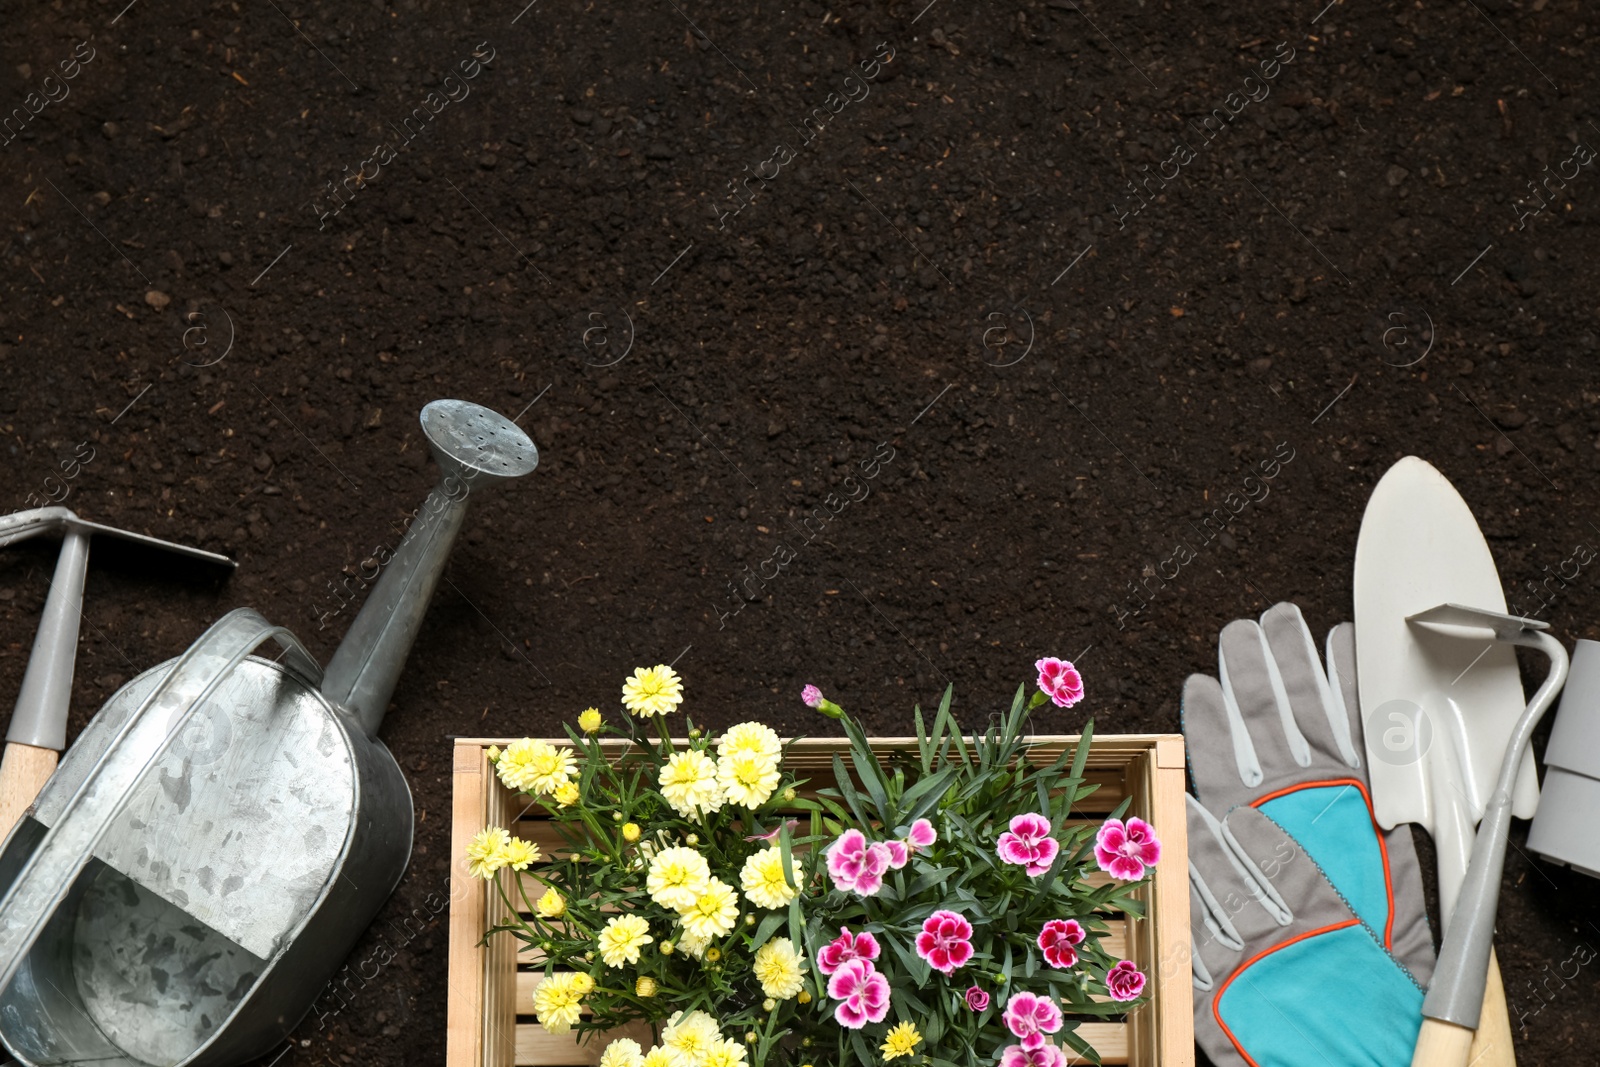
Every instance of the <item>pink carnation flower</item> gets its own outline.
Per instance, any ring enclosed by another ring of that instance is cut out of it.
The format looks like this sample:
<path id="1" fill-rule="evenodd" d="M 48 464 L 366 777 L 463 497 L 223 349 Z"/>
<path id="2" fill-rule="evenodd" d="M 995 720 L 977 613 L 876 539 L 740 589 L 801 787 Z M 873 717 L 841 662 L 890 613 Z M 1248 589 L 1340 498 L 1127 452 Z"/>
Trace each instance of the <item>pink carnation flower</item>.
<path id="1" fill-rule="evenodd" d="M 845 964 L 853 960 L 873 961 L 879 956 L 880 948 L 873 935 L 867 931 L 854 936 L 847 928 L 841 927 L 840 936 L 823 948 L 818 954 L 818 969 L 824 975 L 832 975 Z"/>
<path id="2" fill-rule="evenodd" d="M 819 688 L 814 685 L 808 684 L 803 687 L 802 694 L 802 701 L 808 706 L 814 708 L 820 708 L 823 701 L 823 695 Z"/>
<path id="3" fill-rule="evenodd" d="M 829 996 L 842 1002 L 835 1008 L 835 1018 L 840 1025 L 852 1029 L 859 1029 L 868 1023 L 879 1023 L 886 1017 L 890 1004 L 890 989 L 887 979 L 877 971 L 873 963 L 862 959 L 854 959 L 843 964 L 829 980 L 827 989 Z"/>
<path id="4" fill-rule="evenodd" d="M 999 836 L 996 852 L 1003 861 L 1026 867 L 1029 876 L 1038 877 L 1049 869 L 1059 850 L 1059 844 L 1050 836 L 1051 828 L 1049 820 L 1040 814 L 1029 813 L 1015 816 L 1010 822 L 1010 829 Z"/>
<path id="5" fill-rule="evenodd" d="M 934 911 L 924 922 L 922 929 L 916 940 L 916 948 L 920 956 L 934 968 L 948 975 L 968 961 L 974 953 L 970 939 L 973 932 L 971 924 L 960 914 L 949 910 Z"/>
<path id="6" fill-rule="evenodd" d="M 1025 991 L 1011 995 L 1004 1013 L 1004 1020 L 1013 1035 L 1023 1040 L 1025 1047 L 1030 1048 L 1042 1043 L 1042 1034 L 1052 1034 L 1058 1031 L 1063 1024 L 1062 1012 L 1053 1000 Z"/>
<path id="7" fill-rule="evenodd" d="M 931 847 L 937 839 L 937 833 L 931 822 L 925 818 L 918 818 L 911 826 L 906 841 L 914 851 Z"/>
<path id="8" fill-rule="evenodd" d="M 1037 942 L 1048 964 L 1059 969 L 1069 969 L 1075 965 L 1078 958 L 1074 947 L 1085 939 L 1086 933 L 1078 920 L 1056 920 L 1047 921 L 1039 935 Z"/>
<path id="9" fill-rule="evenodd" d="M 1042 1038 L 1040 1043 L 1029 1047 L 1025 1045 L 1009 1045 L 1002 1053 L 1000 1067 L 1068 1067 L 1068 1060 L 1065 1051 L 1059 1047 L 1042 1043 Z"/>
<path id="10" fill-rule="evenodd" d="M 1107 973 L 1106 982 L 1111 998 L 1116 1001 L 1130 1001 L 1140 997 L 1146 982 L 1146 976 L 1136 968 L 1132 961 L 1124 960 L 1114 965 Z"/>
<path id="11" fill-rule="evenodd" d="M 897 870 L 905 867 L 909 861 L 910 855 L 910 849 L 904 841 L 897 840 L 884 841 L 882 846 L 888 850 L 890 867 Z"/>
<path id="12" fill-rule="evenodd" d="M 1160 844 L 1151 826 L 1141 818 L 1133 817 L 1127 820 L 1107 819 L 1098 832 L 1095 850 L 1096 862 L 1102 870 L 1121 880 L 1134 881 L 1144 877 L 1146 867 L 1154 866 L 1160 859 Z"/>
<path id="13" fill-rule="evenodd" d="M 1036 661 L 1039 688 L 1059 707 L 1071 707 L 1084 697 L 1082 678 L 1071 662 L 1054 657 L 1046 657 Z"/>
<path id="14" fill-rule="evenodd" d="M 827 850 L 827 868 L 836 888 L 863 896 L 875 895 L 881 887 L 883 874 L 890 867 L 891 851 L 881 843 L 868 844 L 863 834 L 856 828 L 844 832 Z"/>
<path id="15" fill-rule="evenodd" d="M 990 995 L 976 984 L 966 990 L 964 996 L 965 1002 L 969 1009 L 975 1012 L 981 1012 L 988 1008 L 990 1001 Z"/>

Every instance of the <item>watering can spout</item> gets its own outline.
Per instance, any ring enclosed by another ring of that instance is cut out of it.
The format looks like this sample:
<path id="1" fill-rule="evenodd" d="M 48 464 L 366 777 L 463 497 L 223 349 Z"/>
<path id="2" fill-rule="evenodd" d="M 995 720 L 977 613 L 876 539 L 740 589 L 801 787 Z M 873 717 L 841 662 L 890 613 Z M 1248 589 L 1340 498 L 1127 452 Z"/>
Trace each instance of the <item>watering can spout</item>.
<path id="1" fill-rule="evenodd" d="M 368 736 L 375 737 L 410 649 L 416 637 L 464 519 L 469 494 L 491 483 L 532 473 L 539 461 L 536 446 L 516 424 L 487 408 L 459 400 L 437 400 L 424 407 L 420 422 L 441 471 L 441 481 L 433 488 L 327 667 L 321 689 L 325 696 L 354 715 Z"/>

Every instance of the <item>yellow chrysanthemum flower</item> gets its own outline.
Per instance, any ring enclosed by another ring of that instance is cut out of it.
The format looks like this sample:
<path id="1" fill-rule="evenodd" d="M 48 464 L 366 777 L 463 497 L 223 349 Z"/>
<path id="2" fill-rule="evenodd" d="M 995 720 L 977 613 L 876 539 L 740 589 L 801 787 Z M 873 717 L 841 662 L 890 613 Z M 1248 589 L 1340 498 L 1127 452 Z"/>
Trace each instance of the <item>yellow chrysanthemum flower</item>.
<path id="1" fill-rule="evenodd" d="M 623 705 L 632 713 L 642 718 L 674 712 L 682 700 L 682 680 L 670 666 L 659 665 L 652 668 L 637 668 L 631 677 L 625 680 L 622 692 Z"/>
<path id="2" fill-rule="evenodd" d="M 789 938 L 781 937 L 771 939 L 759 948 L 754 956 L 753 971 L 766 996 L 780 1000 L 792 998 L 801 993 L 806 966 Z"/>
<path id="3" fill-rule="evenodd" d="M 564 915 L 567 909 L 566 899 L 554 888 L 548 888 L 535 904 L 540 915 L 547 919 L 556 919 Z"/>
<path id="4" fill-rule="evenodd" d="M 544 795 L 552 793 L 576 773 L 576 761 L 570 749 L 556 747 L 544 741 L 524 738 L 507 747 L 496 765 L 499 776 L 506 787 L 515 791 Z"/>
<path id="5" fill-rule="evenodd" d="M 541 858 L 540 850 L 536 844 L 512 836 L 501 850 L 501 859 L 504 866 L 508 866 L 517 871 L 523 871 Z"/>
<path id="6" fill-rule="evenodd" d="M 643 1067 L 645 1060 L 642 1049 L 638 1042 L 625 1038 L 612 1041 L 603 1052 L 598 1067 Z"/>
<path id="7" fill-rule="evenodd" d="M 709 936 L 705 937 L 700 937 L 684 931 L 677 944 L 676 951 L 681 952 L 697 960 L 704 958 L 711 940 Z"/>
<path id="8" fill-rule="evenodd" d="M 782 747 L 778 734 L 771 728 L 758 722 L 747 722 L 733 726 L 723 734 L 718 743 L 718 756 L 723 757 L 743 752 L 756 754 L 776 761 L 781 757 Z"/>
<path id="9" fill-rule="evenodd" d="M 592 979 L 581 973 L 559 973 L 542 978 L 535 990 L 534 1009 L 540 1023 L 549 1033 L 565 1033 L 580 1020 L 582 999 L 593 987 Z"/>
<path id="10" fill-rule="evenodd" d="M 578 718 L 578 723 L 581 730 L 586 733 L 591 734 L 598 732 L 601 728 L 603 723 L 603 717 L 597 708 L 591 707 L 582 712 Z"/>
<path id="11" fill-rule="evenodd" d="M 703 1067 L 705 1058 L 721 1043 L 721 1036 L 715 1020 L 709 1015 L 700 1011 L 678 1012 L 671 1017 L 661 1035 L 661 1047 L 668 1052 L 669 1062 L 675 1067 Z"/>
<path id="12" fill-rule="evenodd" d="M 703 1067 L 743 1067 L 747 1062 L 747 1051 L 742 1043 L 731 1040 L 722 1040 L 712 1048 L 702 1060 Z"/>
<path id="13" fill-rule="evenodd" d="M 512 840 L 510 833 L 503 828 L 489 827 L 480 831 L 469 844 L 466 850 L 471 876 L 489 880 L 506 862 L 504 849 Z"/>
<path id="14" fill-rule="evenodd" d="M 777 758 L 750 751 L 738 751 L 721 757 L 717 764 L 718 784 L 726 800 L 753 810 L 765 803 L 772 795 L 781 779 Z"/>
<path id="15" fill-rule="evenodd" d="M 889 1031 L 881 1048 L 886 1061 L 899 1057 L 913 1055 L 914 1047 L 923 1039 L 914 1024 L 908 1021 L 903 1021 Z"/>
<path id="16" fill-rule="evenodd" d="M 659 781 L 661 794 L 681 817 L 694 818 L 697 812 L 713 812 L 722 808 L 723 792 L 718 780 L 717 762 L 703 752 L 696 750 L 685 750 L 673 754 L 660 772 Z"/>
<path id="17" fill-rule="evenodd" d="M 709 866 L 704 857 L 693 849 L 681 846 L 676 846 L 663 850 L 653 858 L 646 882 L 646 887 L 652 899 L 661 906 L 676 911 L 691 907 L 710 886 L 711 878 Z"/>
<path id="18" fill-rule="evenodd" d="M 578 784 L 569 780 L 561 784 L 554 789 L 552 795 L 560 807 L 569 807 L 578 803 L 580 799 L 580 790 Z"/>
<path id="19" fill-rule="evenodd" d="M 640 976 L 635 983 L 635 994 L 642 998 L 652 998 L 658 993 L 658 983 L 649 976 Z"/>
<path id="20" fill-rule="evenodd" d="M 713 876 L 708 887 L 689 908 L 681 910 L 679 914 L 680 921 L 687 932 L 697 938 L 713 938 L 726 935 L 734 928 L 738 915 L 737 895 L 734 889 Z"/>
<path id="21" fill-rule="evenodd" d="M 642 1063 L 642 1067 L 673 1067 L 671 1053 L 663 1047 L 656 1047 L 645 1054 Z"/>
<path id="22" fill-rule="evenodd" d="M 637 842 L 640 838 L 642 831 L 637 823 L 629 822 L 623 825 L 621 832 L 624 840 L 630 843 Z"/>
<path id="23" fill-rule="evenodd" d="M 803 877 L 801 861 L 791 855 L 791 871 L 795 887 L 787 883 L 784 876 L 781 847 L 773 846 L 751 855 L 745 862 L 741 871 L 741 884 L 746 898 L 759 907 L 771 909 L 786 907 L 797 894 Z"/>
<path id="24" fill-rule="evenodd" d="M 607 966 L 619 968 L 627 964 L 638 964 L 642 947 L 653 942 L 654 938 L 650 935 L 648 921 L 639 916 L 630 914 L 612 917 L 602 930 L 597 940 L 602 959 Z"/>

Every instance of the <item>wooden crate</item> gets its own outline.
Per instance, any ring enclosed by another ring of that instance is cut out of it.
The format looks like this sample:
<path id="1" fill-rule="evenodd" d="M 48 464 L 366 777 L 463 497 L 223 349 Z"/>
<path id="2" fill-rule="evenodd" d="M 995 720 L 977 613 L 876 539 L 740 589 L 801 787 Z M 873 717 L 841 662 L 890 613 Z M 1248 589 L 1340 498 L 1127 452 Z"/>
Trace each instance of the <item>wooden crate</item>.
<path id="1" fill-rule="evenodd" d="M 485 929 L 504 917 L 505 905 L 489 884 L 469 876 L 464 852 L 472 837 L 486 825 L 499 825 L 551 852 L 561 843 L 553 826 L 499 782 L 484 751 L 491 745 L 507 746 L 511 739 L 461 739 L 456 742 L 454 761 L 447 1058 L 445 1067 L 568 1067 L 597 1064 L 606 1042 L 596 1037 L 580 1045 L 575 1034 L 547 1035 L 532 1017 L 532 992 L 541 976 L 517 956 L 518 940 L 500 934 L 485 947 L 478 944 Z M 1194 1062 L 1183 738 L 1179 735 L 1106 735 L 1093 737 L 1086 775 L 1102 787 L 1078 807 L 1086 820 L 1097 822 L 1126 796 L 1133 797 L 1129 812 L 1153 823 L 1164 850 L 1152 882 L 1141 890 L 1148 918 L 1140 922 L 1112 921 L 1107 950 L 1133 960 L 1148 976 L 1152 1002 L 1120 1022 L 1085 1022 L 1077 1031 L 1100 1052 L 1105 1063 L 1143 1067 L 1192 1067 Z M 843 738 L 806 738 L 792 745 L 784 767 L 817 786 L 831 780 L 832 755 L 848 750 Z M 1040 754 L 1051 758 L 1078 739 L 1056 736 L 1032 738 Z M 880 752 L 915 751 L 915 739 L 886 738 L 873 741 Z M 619 1032 L 649 1046 L 648 1028 L 642 1033 Z"/>

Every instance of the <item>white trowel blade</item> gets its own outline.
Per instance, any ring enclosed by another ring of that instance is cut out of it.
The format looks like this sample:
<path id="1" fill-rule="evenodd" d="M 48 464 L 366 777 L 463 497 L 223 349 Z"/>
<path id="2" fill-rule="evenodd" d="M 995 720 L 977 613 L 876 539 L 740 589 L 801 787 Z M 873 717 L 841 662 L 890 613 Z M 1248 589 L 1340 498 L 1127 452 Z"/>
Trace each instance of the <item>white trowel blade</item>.
<path id="1" fill-rule="evenodd" d="M 1462 746 L 1458 781 L 1442 784 L 1466 797 L 1474 821 L 1481 816 L 1512 730 L 1526 703 L 1512 646 L 1495 640 L 1493 631 L 1508 624 L 1503 589 L 1489 549 L 1466 503 L 1439 471 L 1418 457 L 1406 457 L 1394 465 L 1375 487 L 1363 518 L 1356 551 L 1354 586 L 1357 675 L 1375 814 L 1384 827 L 1412 821 L 1430 829 L 1435 825 L 1430 776 L 1449 773 L 1456 761 L 1428 757 L 1429 750 L 1447 734 Z M 1537 783 L 1531 754 L 1524 756 L 1513 798 L 1514 815 L 1529 819 L 1537 807 Z M 1476 640 L 1461 628 L 1481 630 Z"/>

